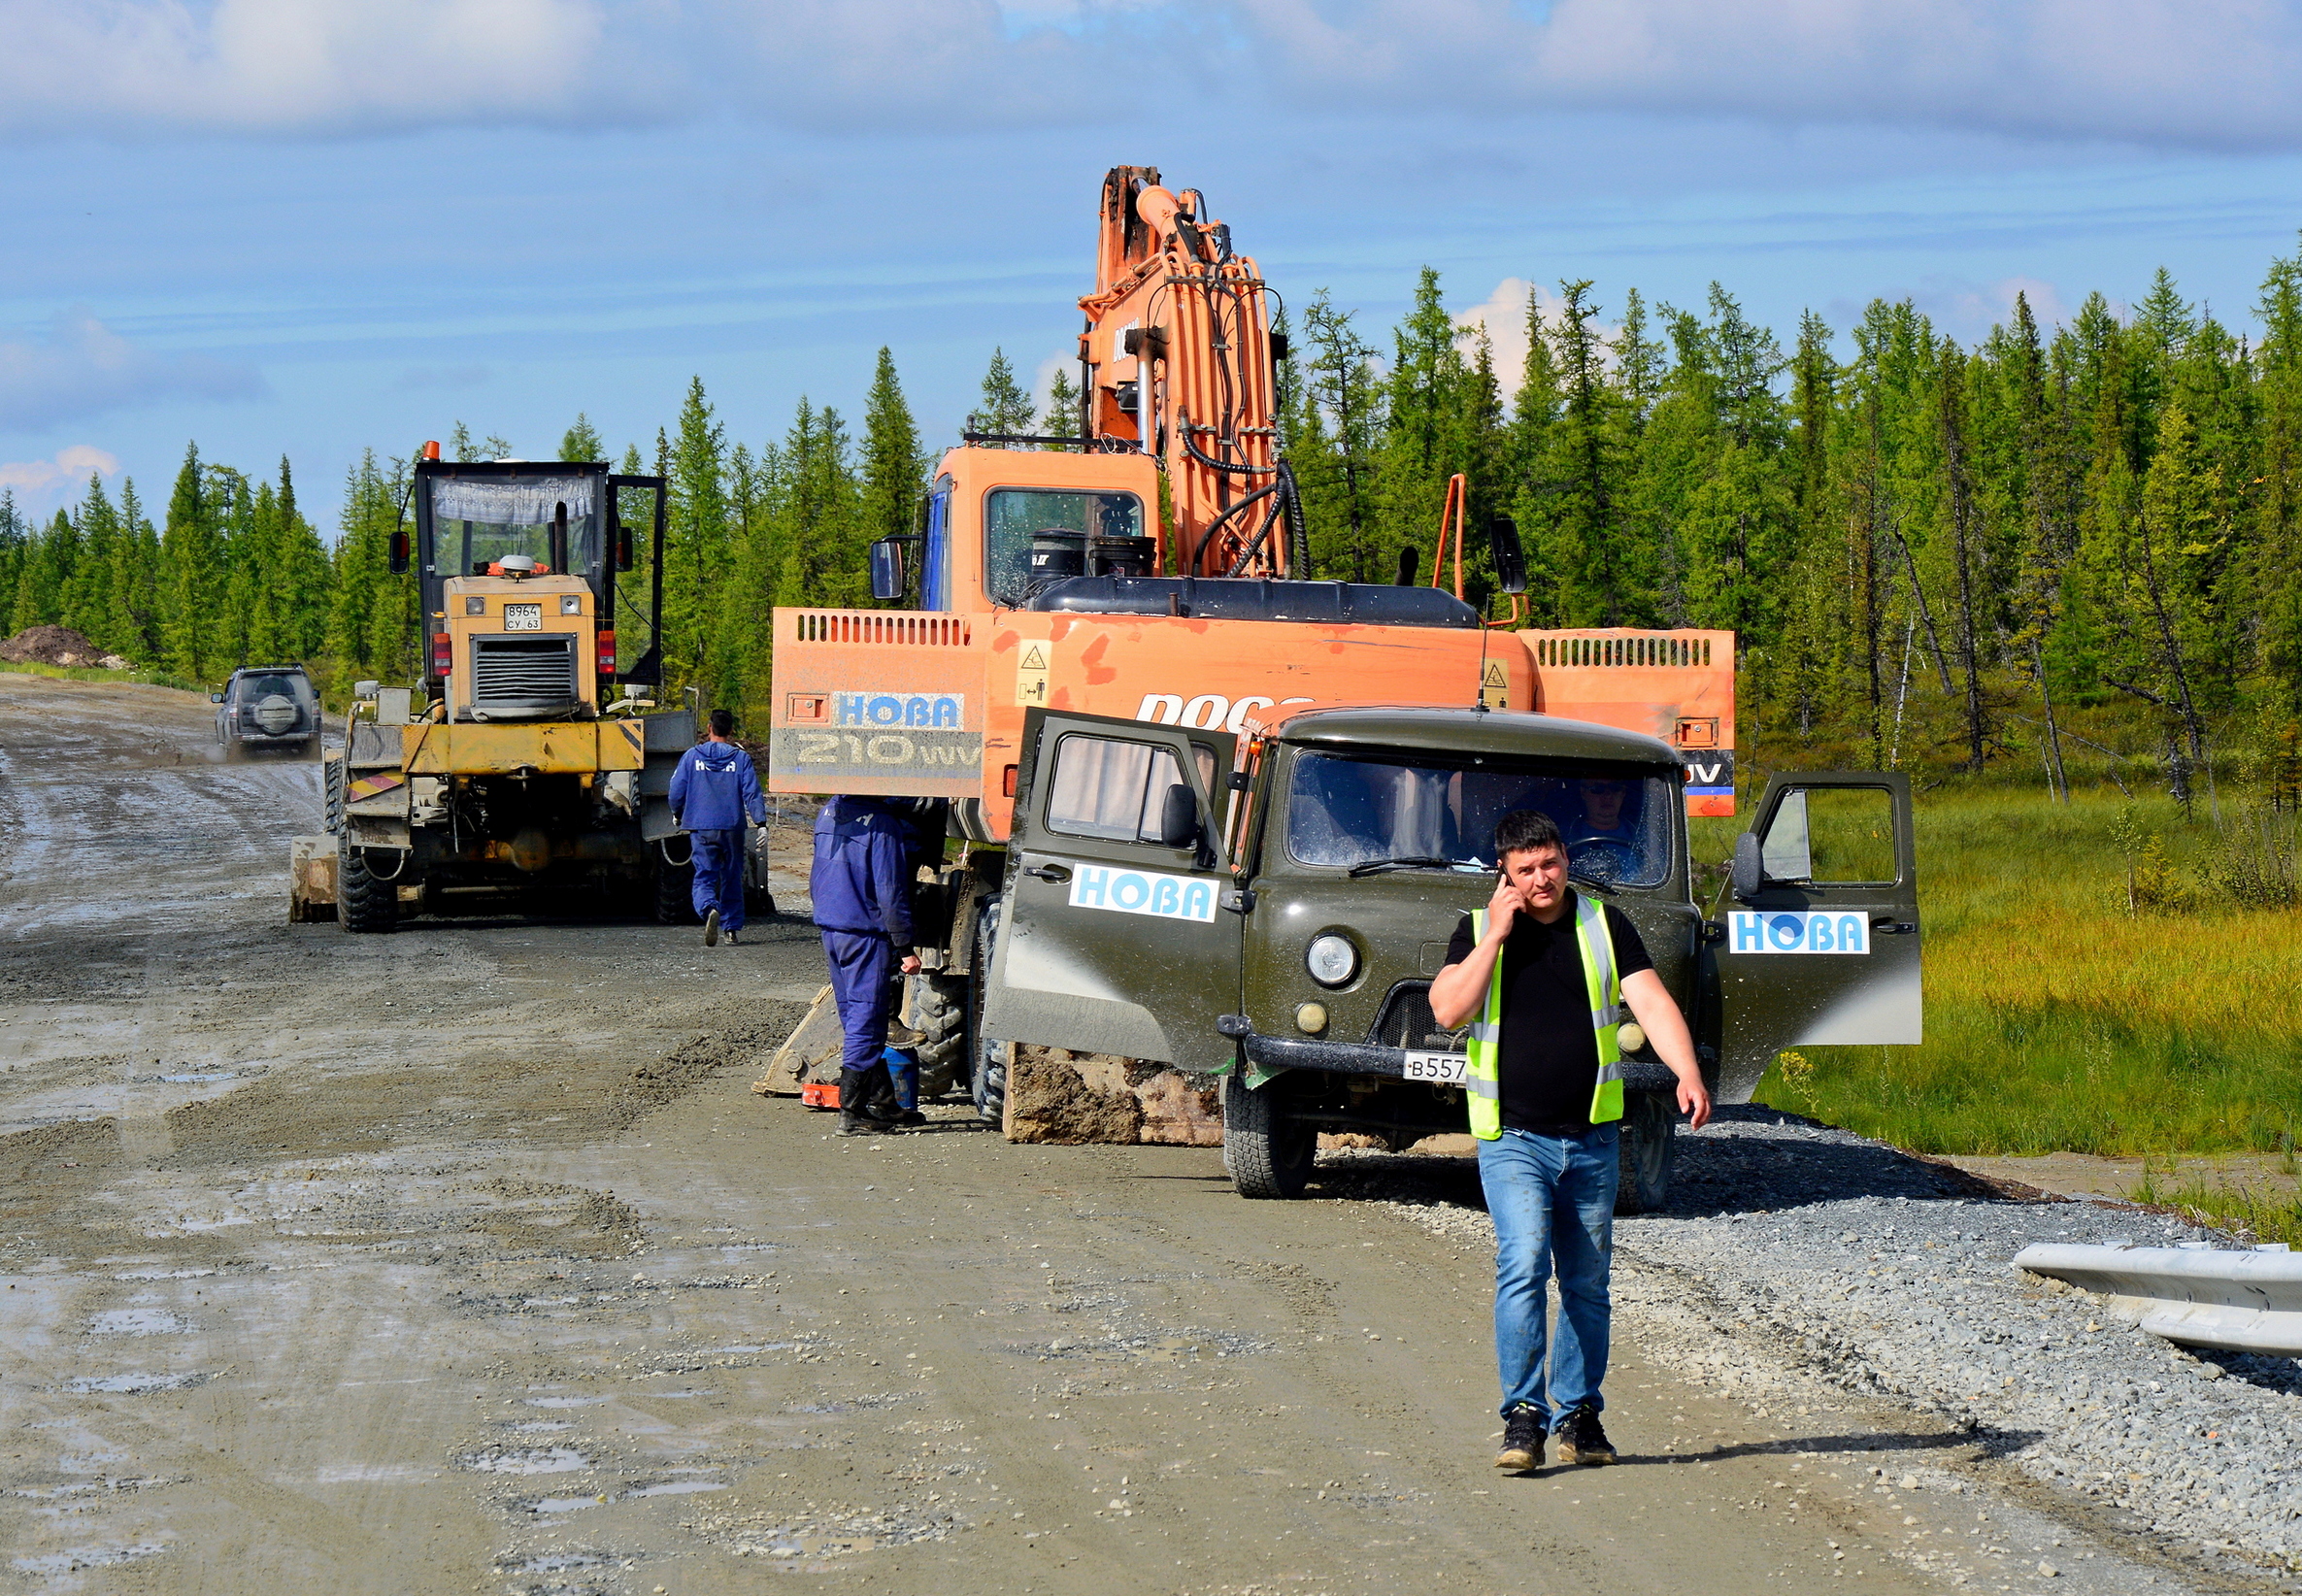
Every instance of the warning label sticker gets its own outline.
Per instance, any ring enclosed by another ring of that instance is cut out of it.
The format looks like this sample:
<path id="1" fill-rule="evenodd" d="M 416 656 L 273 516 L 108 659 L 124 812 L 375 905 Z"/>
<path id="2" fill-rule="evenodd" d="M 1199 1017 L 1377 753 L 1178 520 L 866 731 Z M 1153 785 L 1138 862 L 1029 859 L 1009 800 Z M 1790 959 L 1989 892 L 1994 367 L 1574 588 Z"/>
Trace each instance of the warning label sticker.
<path id="1" fill-rule="evenodd" d="M 1029 639 L 1022 644 L 1018 657 L 1016 697 L 1018 706 L 1026 709 L 1046 707 L 1049 702 L 1051 644 Z"/>

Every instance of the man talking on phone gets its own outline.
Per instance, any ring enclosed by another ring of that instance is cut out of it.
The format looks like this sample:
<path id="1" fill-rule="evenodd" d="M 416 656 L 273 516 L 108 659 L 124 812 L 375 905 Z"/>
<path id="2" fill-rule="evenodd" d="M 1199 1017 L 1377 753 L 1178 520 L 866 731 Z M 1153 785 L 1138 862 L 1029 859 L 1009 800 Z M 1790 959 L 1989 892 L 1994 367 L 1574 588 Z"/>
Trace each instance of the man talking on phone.
<path id="1" fill-rule="evenodd" d="M 1447 1030 L 1472 1020 L 1467 1094 L 1482 1183 L 1497 1238 L 1496 1339 L 1506 1430 L 1496 1468 L 1519 1475 L 1543 1466 L 1547 1437 L 1555 1440 L 1561 1463 L 1594 1465 L 1616 1460 L 1600 1418 L 1611 1326 L 1610 1269 L 1623 1089 L 1617 1031 L 1626 1006 L 1678 1081 L 1677 1102 L 1693 1129 L 1708 1122 L 1712 1107 L 1686 1025 L 1627 917 L 1568 886 L 1566 848 L 1552 818 L 1539 810 L 1506 814 L 1494 835 L 1500 879 L 1486 908 L 1462 918 L 1428 995 L 1433 1016 Z M 1561 1304 L 1554 1341 L 1547 1332 L 1546 1281 L 1555 1273 Z"/>

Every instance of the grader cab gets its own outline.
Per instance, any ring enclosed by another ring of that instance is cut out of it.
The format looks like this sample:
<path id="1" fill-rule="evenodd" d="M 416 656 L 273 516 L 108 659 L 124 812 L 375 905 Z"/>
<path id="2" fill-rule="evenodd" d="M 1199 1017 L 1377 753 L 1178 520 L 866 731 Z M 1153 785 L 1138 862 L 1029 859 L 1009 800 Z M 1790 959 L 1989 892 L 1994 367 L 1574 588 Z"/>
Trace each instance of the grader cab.
<path id="1" fill-rule="evenodd" d="M 336 911 L 348 932 L 387 931 L 404 915 L 503 906 L 505 899 L 551 890 L 586 909 L 640 908 L 673 920 L 686 917 L 689 864 L 667 807 L 670 771 L 697 735 L 693 706 L 660 709 L 650 691 L 659 682 L 664 485 L 660 478 L 617 476 L 603 463 L 440 461 L 430 445 L 411 485 L 415 538 L 394 534 L 393 571 L 415 571 L 423 620 L 423 678 L 412 686 L 360 683 L 343 747 L 325 759 L 328 831 L 336 838 Z"/>

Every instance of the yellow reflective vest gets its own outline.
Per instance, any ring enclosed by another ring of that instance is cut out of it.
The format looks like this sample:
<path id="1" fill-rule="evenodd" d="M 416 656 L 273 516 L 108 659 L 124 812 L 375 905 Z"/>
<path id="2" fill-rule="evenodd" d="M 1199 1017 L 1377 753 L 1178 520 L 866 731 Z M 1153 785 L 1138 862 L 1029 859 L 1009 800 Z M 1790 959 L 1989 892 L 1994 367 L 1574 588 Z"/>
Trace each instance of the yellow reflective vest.
<path id="1" fill-rule="evenodd" d="M 1594 1125 L 1621 1119 L 1624 1110 L 1623 1078 L 1618 1033 L 1622 1005 L 1620 983 L 1603 906 L 1579 893 L 1575 897 L 1575 925 L 1597 1048 L 1598 1066 L 1588 1117 Z M 1501 1136 L 1499 1059 L 1504 959 L 1498 948 L 1482 1012 L 1471 1026 L 1468 1047 L 1467 1095 L 1471 1132 L 1480 1140 L 1494 1140 Z M 1483 909 L 1473 912 L 1474 942 L 1483 940 L 1488 913 Z"/>

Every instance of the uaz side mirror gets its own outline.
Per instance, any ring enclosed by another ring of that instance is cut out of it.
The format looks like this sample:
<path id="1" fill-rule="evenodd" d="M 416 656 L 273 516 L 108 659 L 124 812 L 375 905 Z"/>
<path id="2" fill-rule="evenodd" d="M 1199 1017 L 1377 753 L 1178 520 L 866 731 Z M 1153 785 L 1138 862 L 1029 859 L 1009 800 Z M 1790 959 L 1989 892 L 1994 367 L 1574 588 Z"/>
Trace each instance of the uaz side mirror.
<path id="1" fill-rule="evenodd" d="M 631 527 L 617 519 L 614 527 L 614 547 L 615 568 L 617 572 L 629 572 L 634 568 L 635 554 L 635 538 Z"/>
<path id="2" fill-rule="evenodd" d="M 1731 867 L 1730 884 L 1733 894 L 1739 899 L 1747 901 L 1758 894 L 1764 880 L 1761 859 L 1761 844 L 1757 834 L 1748 831 L 1737 837 Z"/>
<path id="3" fill-rule="evenodd" d="M 1166 787 L 1160 814 L 1160 841 L 1163 846 L 1178 848 L 1195 846 L 1199 840 L 1199 828 L 1197 803 L 1192 789 L 1187 784 L 1176 783 Z"/>
<path id="4" fill-rule="evenodd" d="M 405 575 L 409 569 L 411 560 L 410 539 L 405 531 L 395 530 L 390 539 L 389 548 L 389 565 L 392 575 Z"/>
<path id="5" fill-rule="evenodd" d="M 1489 528 L 1492 561 L 1500 590 L 1511 595 L 1523 594 L 1527 588 L 1527 578 L 1523 549 L 1514 517 L 1497 514 L 1490 521 Z"/>
<path id="6" fill-rule="evenodd" d="M 219 705 L 225 702 L 225 695 L 220 692 L 212 692 L 209 696 L 211 703 Z"/>
<path id="7" fill-rule="evenodd" d="M 884 538 L 871 543 L 869 552 L 872 597 L 884 602 L 903 599 L 906 588 L 906 577 L 901 545 L 895 538 Z"/>

